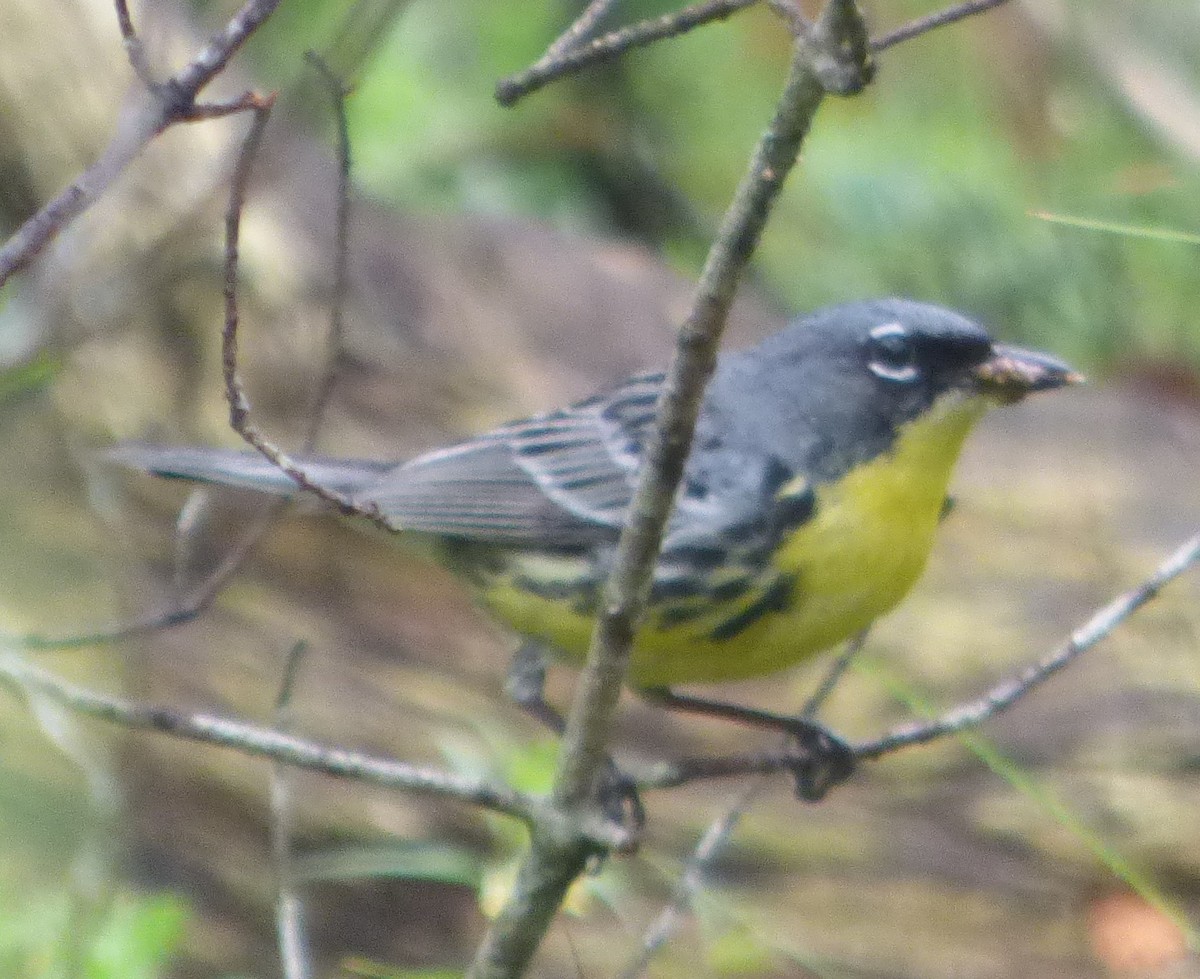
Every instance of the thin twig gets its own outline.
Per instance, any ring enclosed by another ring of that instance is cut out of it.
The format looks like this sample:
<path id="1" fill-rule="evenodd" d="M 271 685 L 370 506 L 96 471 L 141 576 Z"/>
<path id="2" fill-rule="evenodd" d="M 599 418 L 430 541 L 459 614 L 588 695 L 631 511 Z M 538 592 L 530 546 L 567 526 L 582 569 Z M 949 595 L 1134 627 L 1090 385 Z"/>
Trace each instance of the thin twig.
<path id="1" fill-rule="evenodd" d="M 115 0 L 115 4 L 119 29 L 123 39 L 129 41 L 136 38 L 136 34 L 132 23 L 132 19 L 128 7 L 127 0 Z"/>
<path id="2" fill-rule="evenodd" d="M 303 442 L 305 451 L 311 451 L 314 446 L 345 355 L 344 340 L 344 316 L 348 287 L 348 257 L 349 253 L 351 146 L 346 108 L 347 87 L 319 55 L 309 50 L 305 57 L 315 69 L 328 90 L 334 115 L 337 135 L 338 175 L 336 190 L 333 285 L 330 301 L 326 367 L 314 398 L 308 431 Z"/>
<path id="3" fill-rule="evenodd" d="M 253 33 L 273 12 L 281 0 L 249 0 L 243 6 L 210 41 L 182 70 L 165 84 L 184 97 L 191 99 L 217 75 L 221 72 L 232 57 Z"/>
<path id="4" fill-rule="evenodd" d="M 825 675 L 818 687 L 802 707 L 799 716 L 804 719 L 813 719 L 828 699 L 841 679 L 857 657 L 864 645 L 870 630 L 869 626 L 851 638 Z"/>
<path id="5" fill-rule="evenodd" d="M 270 113 L 273 100 L 265 99 L 254 108 L 254 122 L 243 144 L 234 169 L 226 215 L 226 232 L 223 283 L 225 315 L 222 331 L 222 365 L 231 426 L 247 443 L 287 475 L 301 489 L 328 503 L 343 515 L 364 517 L 383 529 L 394 532 L 400 529 L 390 523 L 374 503 L 358 504 L 349 495 L 335 491 L 310 478 L 302 468 L 259 430 L 250 417 L 250 406 L 238 369 L 238 330 L 240 318 L 237 296 L 240 228 L 251 171 Z"/>
<path id="6" fill-rule="evenodd" d="M 636 779 L 637 788 L 642 791 L 651 790 L 673 789 L 698 781 L 739 777 L 750 775 L 767 775 L 794 771 L 796 760 L 793 754 L 785 751 L 772 750 L 721 756 L 709 756 L 676 759 L 656 763 L 639 772 Z"/>
<path id="7" fill-rule="evenodd" d="M 495 97 L 501 105 L 509 106 L 553 81 L 602 61 L 613 59 L 631 49 L 651 44 L 668 37 L 677 36 L 706 23 L 727 18 L 743 8 L 754 5 L 760 0 L 706 0 L 675 12 L 636 23 L 577 46 L 570 47 L 555 57 L 544 58 L 531 67 L 500 81 L 496 86 Z"/>
<path id="8" fill-rule="evenodd" d="M 108 629 L 60 637 L 33 635 L 0 637 L 27 650 L 63 649 L 112 643 L 190 622 L 210 607 L 228 580 L 242 564 L 274 520 L 289 503 L 281 499 L 266 505 L 213 571 L 193 589 L 177 598 L 170 608 Z M 338 136 L 339 175 L 334 268 L 328 339 L 328 358 L 314 402 L 304 443 L 305 451 L 313 448 L 344 352 L 344 308 L 348 287 L 350 149 L 344 102 L 345 88 L 315 56 L 311 56 L 332 90 Z M 227 339 L 236 344 L 236 301 L 237 237 L 249 174 L 249 165 L 258 147 L 272 102 L 247 93 L 245 107 L 255 111 L 255 121 L 240 154 L 232 185 L 230 211 L 234 225 L 232 245 L 226 252 L 226 289 L 233 289 L 234 333 Z M 182 584 L 187 542 L 194 532 L 190 500 L 181 512 L 177 527 L 176 584 Z M 231 304 L 227 290 L 226 303 Z"/>
<path id="9" fill-rule="evenodd" d="M 236 97 L 222 102 L 201 102 L 193 103 L 186 115 L 182 115 L 177 121 L 185 123 L 200 122 L 220 118 L 239 113 L 253 110 L 258 103 L 263 97 L 253 92 L 247 91 Z"/>
<path id="10" fill-rule="evenodd" d="M 126 0 L 115 0 L 119 28 L 128 60 L 137 77 L 147 89 L 151 90 L 157 85 L 147 60 L 144 47 L 134 28 Z"/>
<path id="11" fill-rule="evenodd" d="M 202 713 L 191 713 L 160 706 L 135 703 L 85 689 L 66 682 L 16 656 L 0 654 L 0 682 L 5 682 L 23 695 L 36 694 L 63 705 L 78 714 L 118 724 L 127 728 L 151 731 L 240 751 L 300 768 L 433 797 L 461 801 L 528 822 L 547 818 L 535 800 L 506 786 L 463 777 L 450 773 L 322 744 L 230 718 Z M 621 837 L 596 825 L 595 830 L 603 838 L 618 842 Z"/>
<path id="12" fill-rule="evenodd" d="M 0 639 L 14 646 L 33 651 L 59 650 L 114 643 L 190 622 L 211 606 L 226 580 L 245 559 L 287 501 L 279 501 L 268 505 L 225 555 L 220 563 L 193 591 L 174 602 L 171 607 L 107 629 L 66 636 L 50 636 L 34 635 L 6 636 L 0 635 Z"/>
<path id="13" fill-rule="evenodd" d="M 796 0 L 767 0 L 768 5 L 776 15 L 784 20 L 794 37 L 800 37 L 808 33 L 813 26 L 804 14 Z"/>
<path id="14" fill-rule="evenodd" d="M 579 17 L 550 45 L 544 57 L 538 63 L 539 65 L 559 57 L 588 39 L 593 35 L 600 22 L 611 12 L 620 0 L 592 0 Z"/>
<path id="15" fill-rule="evenodd" d="M 763 773 L 750 785 L 737 794 L 721 815 L 712 822 L 696 846 L 674 887 L 672 896 L 643 934 L 641 947 L 633 960 L 621 974 L 622 979 L 636 979 L 644 974 L 652 960 L 682 925 L 697 893 L 703 885 L 705 873 L 722 851 L 738 825 L 753 803 L 769 783 L 767 775 Z M 848 642 L 801 710 L 799 716 L 805 719 L 814 718 L 864 645 L 869 630 L 865 629 Z"/>
<path id="16" fill-rule="evenodd" d="M 935 721 L 905 725 L 875 740 L 854 745 L 854 753 L 857 759 L 874 759 L 911 745 L 921 744 L 974 727 L 1012 707 L 1031 691 L 1109 635 L 1119 625 L 1156 596 L 1165 585 L 1200 561 L 1200 534 L 1177 548 L 1147 579 L 1100 610 L 1061 646 L 1014 678 L 998 685 L 979 699 L 956 708 Z"/>
<path id="17" fill-rule="evenodd" d="M 162 83 L 147 83 L 151 72 L 144 62 L 125 0 L 116 0 L 117 19 L 134 69 L 145 84 L 140 104 L 124 115 L 122 123 L 97 161 L 21 226 L 0 249 L 0 287 L 16 272 L 24 268 L 72 221 L 92 205 L 155 137 L 174 123 L 228 114 L 248 107 L 254 96 L 197 107 L 195 97 L 224 67 L 243 43 L 271 14 L 281 0 L 249 0 L 199 54 L 176 75 Z"/>
<path id="18" fill-rule="evenodd" d="M 741 790 L 723 814 L 712 822 L 690 856 L 675 884 L 671 899 L 661 910 L 643 934 L 641 946 L 628 966 L 620 973 L 621 979 L 636 979 L 645 974 L 651 962 L 683 924 L 695 896 L 702 888 L 707 870 L 723 851 L 737 825 L 768 783 L 764 777 Z"/>
<path id="19" fill-rule="evenodd" d="M 948 8 L 914 20 L 895 29 L 880 37 L 871 40 L 870 44 L 872 52 L 878 52 L 938 28 L 968 17 L 979 14 L 1008 2 L 1008 0 L 966 0 Z"/>
<path id="20" fill-rule="evenodd" d="M 303 901 L 296 887 L 292 850 L 294 815 L 291 770 L 277 762 L 272 768 L 270 786 L 271 842 L 278 889 L 276 908 L 276 933 L 284 979 L 307 979 L 312 973 L 305 926 Z M 274 712 L 275 730 L 289 734 L 292 718 L 291 706 L 301 663 L 307 648 L 306 642 L 296 642 L 288 654 Z"/>

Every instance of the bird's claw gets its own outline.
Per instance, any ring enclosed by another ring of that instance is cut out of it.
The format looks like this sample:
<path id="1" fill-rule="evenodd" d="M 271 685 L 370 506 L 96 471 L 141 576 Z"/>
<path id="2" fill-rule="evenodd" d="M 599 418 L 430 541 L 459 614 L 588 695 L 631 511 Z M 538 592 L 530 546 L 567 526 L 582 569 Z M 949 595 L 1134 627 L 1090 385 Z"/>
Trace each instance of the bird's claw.
<path id="1" fill-rule="evenodd" d="M 856 760 L 853 750 L 848 743 L 823 727 L 806 722 L 792 729 L 790 733 L 796 748 L 795 753 L 789 753 L 788 768 L 794 778 L 797 797 L 808 802 L 819 802 L 830 789 L 845 781 L 855 770 Z"/>
<path id="2" fill-rule="evenodd" d="M 635 781 L 619 769 L 613 761 L 609 759 L 601 776 L 601 783 L 598 795 L 600 806 L 605 816 L 617 825 L 630 832 L 633 837 L 639 836 L 644 828 L 646 820 L 646 813 Z"/>

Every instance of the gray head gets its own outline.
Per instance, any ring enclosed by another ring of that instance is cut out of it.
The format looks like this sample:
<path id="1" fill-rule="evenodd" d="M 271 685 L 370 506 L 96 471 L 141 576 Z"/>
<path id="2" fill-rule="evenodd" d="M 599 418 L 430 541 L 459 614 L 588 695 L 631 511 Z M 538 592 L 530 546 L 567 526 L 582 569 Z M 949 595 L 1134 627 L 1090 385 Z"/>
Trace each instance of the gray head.
<path id="1" fill-rule="evenodd" d="M 889 449 L 899 428 L 928 412 L 936 404 L 977 404 L 980 411 L 992 404 L 1014 402 L 1031 391 L 1050 389 L 1081 380 L 1068 366 L 1044 354 L 998 345 L 980 325 L 952 310 L 906 299 L 889 298 L 831 306 L 799 319 L 758 346 L 723 359 L 706 406 L 722 423 L 702 425 L 701 439 L 726 431 L 735 439 L 768 440 L 774 447 L 789 446 L 782 459 L 791 469 L 809 472 L 816 479 L 833 478 L 853 465 Z"/>

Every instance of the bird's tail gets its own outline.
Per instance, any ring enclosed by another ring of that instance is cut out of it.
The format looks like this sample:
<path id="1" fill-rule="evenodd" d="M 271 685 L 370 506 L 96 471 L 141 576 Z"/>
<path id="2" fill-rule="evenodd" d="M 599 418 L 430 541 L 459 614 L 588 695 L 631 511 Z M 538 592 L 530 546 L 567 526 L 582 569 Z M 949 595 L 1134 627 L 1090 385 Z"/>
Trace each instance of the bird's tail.
<path id="1" fill-rule="evenodd" d="M 121 465 L 142 470 L 163 478 L 173 478 L 246 489 L 274 495 L 289 496 L 297 493 L 297 486 L 289 476 L 259 453 L 199 447 L 174 447 L 135 443 L 123 443 L 108 451 L 105 458 Z M 315 483 L 335 491 L 351 495 L 393 467 L 395 463 L 361 460 L 348 460 L 317 457 L 299 457 L 292 459 Z"/>

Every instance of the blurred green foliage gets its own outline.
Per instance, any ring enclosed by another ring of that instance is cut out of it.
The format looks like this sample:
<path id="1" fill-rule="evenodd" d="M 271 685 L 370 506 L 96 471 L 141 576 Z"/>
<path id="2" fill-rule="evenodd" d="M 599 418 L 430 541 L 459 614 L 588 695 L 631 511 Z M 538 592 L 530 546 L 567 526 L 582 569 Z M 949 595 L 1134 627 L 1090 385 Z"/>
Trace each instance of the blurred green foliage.
<path id="1" fill-rule="evenodd" d="M 1194 166 L 1159 141 L 1079 45 L 1046 37 L 1005 10 L 882 53 L 878 82 L 864 98 L 826 104 L 757 259 L 760 281 L 789 309 L 882 293 L 908 294 L 971 309 L 1009 337 L 1045 345 L 1092 368 L 1146 360 L 1200 360 L 1200 338 L 1191 313 L 1198 301 L 1193 245 L 1108 236 L 1044 223 L 1033 212 L 1050 211 L 1159 229 L 1200 229 L 1200 186 Z M 496 79 L 531 63 L 579 5 L 556 0 L 529 0 L 517 6 L 477 0 L 455 2 L 364 0 L 354 8 L 356 36 L 348 43 L 332 5 L 302 0 L 287 5 L 251 50 L 268 74 L 297 73 L 299 47 L 322 48 L 358 82 L 350 105 L 357 180 L 366 190 L 403 208 L 528 215 L 586 233 L 635 235 L 655 245 L 687 273 L 694 273 L 779 87 L 788 48 L 779 21 L 758 8 L 547 88 L 508 111 L 490 97 Z M 875 4 L 875 19 L 890 24 L 931 9 L 928 3 Z M 676 5 L 641 1 L 618 6 L 623 21 L 660 12 Z M 1161 12 L 1140 29 L 1168 40 L 1177 22 Z"/>
<path id="2" fill-rule="evenodd" d="M 26 893 L 19 900 L 11 894 L 2 903 L 8 910 L 0 924 L 0 974 L 23 979 L 154 979 L 167 974 L 167 966 L 183 940 L 188 913 L 182 902 L 174 896 L 143 896 L 121 895 L 107 902 L 100 912 L 82 916 L 76 895 L 53 887 Z"/>

